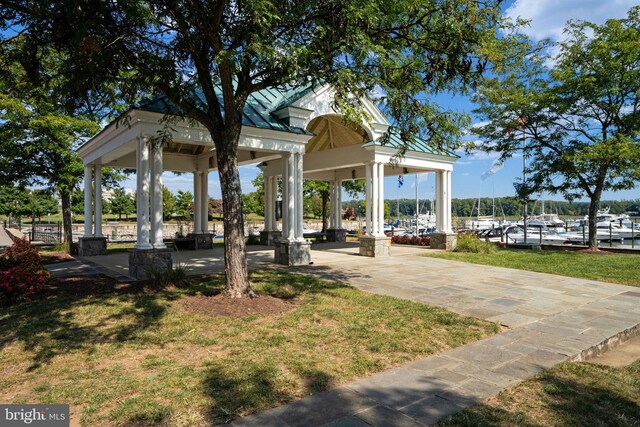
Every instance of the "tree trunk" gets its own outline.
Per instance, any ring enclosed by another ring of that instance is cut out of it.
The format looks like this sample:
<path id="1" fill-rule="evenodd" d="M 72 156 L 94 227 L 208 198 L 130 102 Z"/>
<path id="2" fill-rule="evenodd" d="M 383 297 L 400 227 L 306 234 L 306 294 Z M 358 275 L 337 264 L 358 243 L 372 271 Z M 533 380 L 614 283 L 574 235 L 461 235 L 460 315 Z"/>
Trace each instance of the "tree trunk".
<path id="1" fill-rule="evenodd" d="M 325 192 L 321 192 L 322 206 L 322 233 L 325 233 L 327 228 L 327 206 L 329 198 L 329 194 Z"/>
<path id="2" fill-rule="evenodd" d="M 216 143 L 216 154 L 222 194 L 224 238 L 224 250 L 226 284 L 222 294 L 230 297 L 237 298 L 247 296 L 255 296 L 248 280 L 248 273 L 244 232 L 244 224 L 241 191 L 241 184 L 237 160 L 237 143 L 240 134 L 239 129 L 234 141 L 230 140 L 235 136 L 227 134 L 227 140 Z"/>
<path id="3" fill-rule="evenodd" d="M 71 251 L 72 235 L 72 227 L 71 204 L 71 192 L 64 190 L 60 190 L 59 194 L 61 199 L 62 212 L 63 232 L 63 240 L 67 245 L 69 251 Z"/>
<path id="4" fill-rule="evenodd" d="M 593 195 L 590 200 L 589 208 L 588 213 L 588 245 L 590 250 L 598 250 L 597 240 L 596 236 L 597 230 L 597 213 L 600 202 L 601 191 L 596 191 Z"/>

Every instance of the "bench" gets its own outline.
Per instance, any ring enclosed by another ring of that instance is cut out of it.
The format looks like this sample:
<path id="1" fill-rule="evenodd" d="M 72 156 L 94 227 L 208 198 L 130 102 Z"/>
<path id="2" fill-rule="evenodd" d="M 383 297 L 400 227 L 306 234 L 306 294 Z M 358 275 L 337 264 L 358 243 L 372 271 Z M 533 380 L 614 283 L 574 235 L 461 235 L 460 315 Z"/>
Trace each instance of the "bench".
<path id="1" fill-rule="evenodd" d="M 303 233 L 303 237 L 306 239 L 315 239 L 316 243 L 319 239 L 319 241 L 324 241 L 325 237 L 326 237 L 326 233 L 319 232 L 315 232 L 313 233 Z"/>

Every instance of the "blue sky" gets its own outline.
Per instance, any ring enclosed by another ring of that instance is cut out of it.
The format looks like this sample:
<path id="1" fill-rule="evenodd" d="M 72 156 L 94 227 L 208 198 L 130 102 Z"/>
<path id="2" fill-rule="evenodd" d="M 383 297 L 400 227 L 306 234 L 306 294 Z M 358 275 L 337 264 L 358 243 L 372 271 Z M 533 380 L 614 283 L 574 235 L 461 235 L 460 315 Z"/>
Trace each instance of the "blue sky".
<path id="1" fill-rule="evenodd" d="M 530 20 L 530 26 L 524 31 L 535 40 L 550 38 L 556 41 L 563 38 L 562 30 L 567 20 L 573 19 L 586 20 L 600 24 L 611 18 L 623 18 L 632 6 L 640 4 L 637 0 L 518 0 L 505 2 L 504 14 L 513 18 L 519 17 Z M 481 180 L 481 175 L 492 167 L 495 156 L 485 153 L 474 153 L 470 155 L 459 153 L 461 157 L 454 167 L 452 178 L 452 194 L 454 198 L 505 196 L 514 196 L 513 181 L 522 174 L 522 157 L 515 157 L 506 161 L 504 167 L 485 180 Z M 406 176 L 403 187 L 398 189 L 396 177 L 387 177 L 385 185 L 385 198 L 390 199 L 415 197 L 416 176 Z M 471 112 L 473 105 L 466 96 L 440 96 L 436 100 L 442 107 L 458 111 Z M 165 173 L 164 178 L 165 184 L 171 191 L 184 190 L 193 191 L 192 174 L 178 176 L 170 173 Z M 435 178 L 433 174 L 422 174 L 417 179 L 420 198 L 431 198 L 434 191 Z M 251 182 L 260 171 L 254 166 L 247 166 L 240 169 L 243 192 L 249 192 L 254 190 Z M 633 199 L 640 198 L 640 187 L 632 190 L 604 194 L 602 199 Z M 211 172 L 209 182 L 210 197 L 221 198 L 217 172 Z M 135 179 L 130 179 L 124 184 L 127 189 L 135 189 Z M 546 199 L 561 199 L 560 196 L 541 195 Z"/>

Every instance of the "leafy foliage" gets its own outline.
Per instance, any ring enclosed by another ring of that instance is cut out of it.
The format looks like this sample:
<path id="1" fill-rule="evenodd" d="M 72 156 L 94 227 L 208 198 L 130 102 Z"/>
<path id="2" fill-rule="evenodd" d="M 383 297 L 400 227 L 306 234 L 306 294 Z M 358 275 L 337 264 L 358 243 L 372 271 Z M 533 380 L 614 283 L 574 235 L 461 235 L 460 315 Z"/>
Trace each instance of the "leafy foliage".
<path id="1" fill-rule="evenodd" d="M 42 260 L 37 249 L 30 245 L 26 239 L 15 240 L 12 246 L 7 249 L 0 257 L 0 306 L 13 304 L 31 299 L 50 279 L 50 273 L 43 267 Z"/>
<path id="2" fill-rule="evenodd" d="M 526 154 L 531 160 L 527 168 L 527 181 L 516 183 L 519 194 L 525 198 L 538 191 L 559 193 L 569 200 L 586 197 L 590 199 L 590 246 L 595 247 L 595 218 L 602 192 L 634 188 L 640 178 L 640 93 L 638 89 L 640 72 L 640 7 L 631 8 L 626 19 L 611 19 L 602 25 L 579 21 L 570 22 L 565 29 L 567 39 L 556 46 L 559 52 L 555 57 L 547 42 L 533 48 L 531 54 L 523 56 L 485 83 L 473 99 L 480 105 L 476 111 L 488 124 L 473 130 L 485 140 L 480 149 L 500 152 L 503 160 L 523 150 L 523 143 L 526 139 Z"/>
<path id="3" fill-rule="evenodd" d="M 488 254 L 497 253 L 497 248 L 495 244 L 491 242 L 483 241 L 479 239 L 475 236 L 470 234 L 460 234 L 457 239 L 457 243 L 454 252 L 479 253 Z"/>
<path id="4" fill-rule="evenodd" d="M 422 237 L 414 236 L 392 236 L 392 243 L 396 244 L 407 245 L 430 246 L 431 242 L 431 238 L 428 236 L 420 236 Z"/>
<path id="5" fill-rule="evenodd" d="M 135 208 L 134 200 L 130 193 L 129 195 L 124 188 L 117 188 L 113 190 L 113 195 L 109 202 L 110 212 L 117 215 L 120 220 L 122 215 L 127 215 L 134 212 Z M 165 197 L 163 194 L 163 204 Z"/>

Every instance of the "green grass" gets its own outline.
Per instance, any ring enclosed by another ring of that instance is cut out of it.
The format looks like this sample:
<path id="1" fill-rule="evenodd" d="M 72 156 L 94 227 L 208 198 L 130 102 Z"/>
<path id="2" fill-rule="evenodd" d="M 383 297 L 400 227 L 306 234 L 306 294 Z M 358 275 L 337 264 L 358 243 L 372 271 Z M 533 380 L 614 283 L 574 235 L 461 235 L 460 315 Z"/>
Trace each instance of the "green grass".
<path id="1" fill-rule="evenodd" d="M 491 254 L 473 253 L 443 252 L 428 254 L 426 256 L 473 263 L 563 275 L 573 277 L 597 280 L 634 286 L 640 286 L 640 256 L 632 254 L 593 253 L 581 253 L 570 251 L 536 251 L 517 249 L 500 249 L 497 253 Z"/>
<path id="2" fill-rule="evenodd" d="M 278 405 L 412 360 L 472 341 L 498 331 L 495 324 L 455 314 L 444 309 L 384 296 L 368 294 L 342 284 L 278 271 L 265 271 L 252 275 L 252 283 L 259 294 L 276 295 L 296 302 L 293 310 L 276 315 L 233 317 L 214 317 L 187 312 L 181 300 L 197 293 L 209 295 L 219 292 L 223 284 L 220 276 L 190 287 L 141 291 L 118 285 L 101 285 L 96 277 L 54 297 L 0 310 L 0 401 L 8 403 L 33 402 L 71 403 L 75 419 L 86 425 L 102 424 L 117 425 L 191 425 L 214 424 Z"/>
<path id="3" fill-rule="evenodd" d="M 625 368 L 613 368 L 597 364 L 565 362 L 521 384 L 506 390 L 485 402 L 468 409 L 456 415 L 451 419 L 437 425 L 444 426 L 603 426 L 619 427 L 640 425 L 640 360 Z"/>

